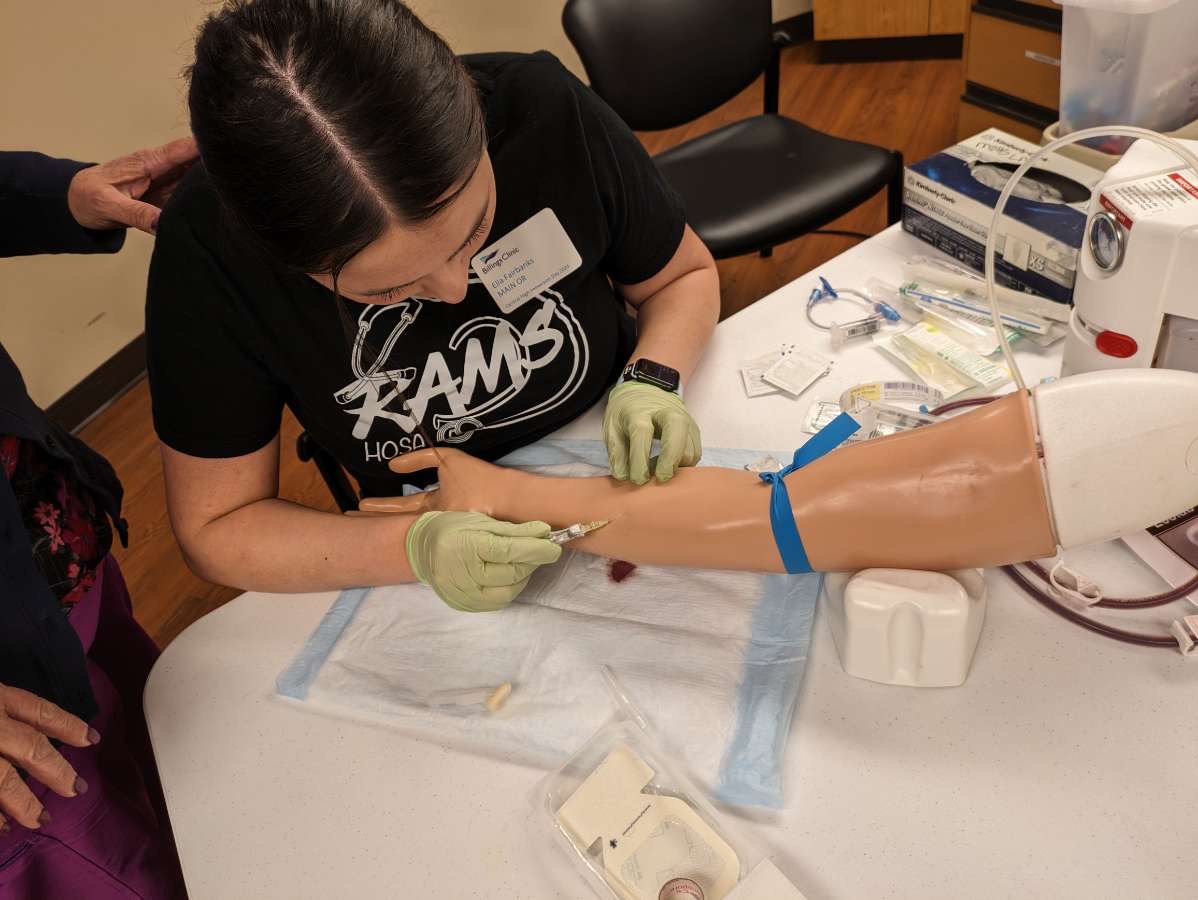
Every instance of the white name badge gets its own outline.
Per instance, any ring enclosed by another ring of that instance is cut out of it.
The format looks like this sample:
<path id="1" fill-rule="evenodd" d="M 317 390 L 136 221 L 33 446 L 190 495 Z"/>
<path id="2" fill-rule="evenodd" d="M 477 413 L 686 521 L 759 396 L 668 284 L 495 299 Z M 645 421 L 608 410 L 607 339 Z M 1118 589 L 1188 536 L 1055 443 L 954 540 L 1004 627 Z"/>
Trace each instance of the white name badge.
<path id="1" fill-rule="evenodd" d="M 581 257 L 553 210 L 547 207 L 534 215 L 500 239 L 478 253 L 471 261 L 471 266 L 502 311 L 509 313 L 581 266 Z"/>

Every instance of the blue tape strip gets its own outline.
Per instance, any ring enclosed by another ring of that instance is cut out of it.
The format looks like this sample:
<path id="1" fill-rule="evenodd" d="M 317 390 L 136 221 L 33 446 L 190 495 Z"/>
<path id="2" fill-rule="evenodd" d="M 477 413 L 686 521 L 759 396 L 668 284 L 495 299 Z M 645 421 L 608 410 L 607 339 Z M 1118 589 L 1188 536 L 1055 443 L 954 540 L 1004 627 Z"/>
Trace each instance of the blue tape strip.
<path id="1" fill-rule="evenodd" d="M 859 423 L 846 413 L 842 413 L 795 451 L 792 463 L 778 472 L 760 473 L 761 480 L 771 484 L 770 521 L 776 544 L 787 572 L 793 574 L 809 573 L 812 569 L 795 522 L 784 477 L 810 463 L 836 448 L 860 428 Z"/>
<path id="2" fill-rule="evenodd" d="M 288 667 L 276 680 L 276 693 L 299 700 L 306 699 L 309 690 L 339 638 L 370 591 L 369 587 L 344 590 L 325 614 L 317 627 Z"/>

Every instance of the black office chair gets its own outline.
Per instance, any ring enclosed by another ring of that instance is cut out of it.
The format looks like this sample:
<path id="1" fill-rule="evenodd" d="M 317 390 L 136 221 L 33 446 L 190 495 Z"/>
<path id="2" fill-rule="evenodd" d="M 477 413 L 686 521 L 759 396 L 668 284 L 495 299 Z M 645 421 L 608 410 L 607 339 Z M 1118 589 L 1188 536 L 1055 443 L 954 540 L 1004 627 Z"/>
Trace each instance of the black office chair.
<path id="1" fill-rule="evenodd" d="M 342 512 L 358 509 L 359 498 L 345 471 L 333 455 L 305 431 L 297 439 L 296 450 L 298 458 L 303 462 L 314 461 L 333 498 Z"/>
<path id="2" fill-rule="evenodd" d="M 900 220 L 904 163 L 899 152 L 823 134 L 778 113 L 781 43 L 774 39 L 770 0 L 567 0 L 563 12 L 563 28 L 582 59 L 594 90 L 635 130 L 660 130 L 684 124 L 726 102 L 766 72 L 764 114 L 730 124 L 679 145 L 653 158 L 665 178 L 684 198 L 689 222 L 717 259 L 759 251 L 767 257 L 773 247 L 822 227 L 884 189 L 888 189 L 888 223 Z"/>

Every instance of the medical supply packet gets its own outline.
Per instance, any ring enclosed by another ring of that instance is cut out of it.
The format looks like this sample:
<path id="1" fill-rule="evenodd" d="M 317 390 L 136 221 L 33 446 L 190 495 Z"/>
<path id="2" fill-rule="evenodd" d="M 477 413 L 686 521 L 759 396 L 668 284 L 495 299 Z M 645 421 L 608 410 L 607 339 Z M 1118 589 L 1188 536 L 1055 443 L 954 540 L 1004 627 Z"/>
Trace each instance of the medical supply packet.
<path id="1" fill-rule="evenodd" d="M 967 392 L 989 394 L 1009 381 L 1011 376 L 1005 367 L 990 362 L 949 337 L 941 330 L 929 322 L 920 322 L 905 331 L 875 341 L 876 346 L 906 366 L 925 384 L 938 391 L 947 399 Z"/>
<path id="2" fill-rule="evenodd" d="M 839 416 L 843 411 L 837 401 L 817 400 L 810 407 L 802 425 L 802 429 L 805 433 L 812 434 L 817 433 Z M 861 428 L 845 439 L 846 444 L 859 442 L 896 433 L 899 429 L 883 424 L 875 424 L 872 429 Z"/>
<path id="3" fill-rule="evenodd" d="M 604 687 L 593 674 L 602 663 L 612 667 L 640 707 L 671 739 L 691 770 L 725 803 L 781 807 L 784 750 L 805 665 L 820 580 L 818 575 L 785 575 L 635 566 L 567 548 L 558 563 L 538 569 L 515 604 L 494 614 L 465 614 L 450 609 L 424 584 L 344 591 L 277 683 L 277 693 L 319 711 L 374 721 L 471 752 L 500 756 L 543 767 L 557 765 L 602 724 L 611 708 Z M 544 441 L 509 456 L 504 462 L 532 471 L 581 476 L 606 473 L 606 451 L 601 441 Z M 763 456 L 762 452 L 708 448 L 703 463 L 740 468 Z"/>
<path id="4" fill-rule="evenodd" d="M 840 395 L 839 404 L 842 411 L 851 414 L 861 425 L 862 429 L 873 429 L 879 425 L 892 429 L 892 433 L 935 423 L 941 419 L 929 412 L 943 403 L 944 399 L 942 393 L 924 385 L 910 382 L 889 381 L 864 383 L 848 389 Z"/>
<path id="5" fill-rule="evenodd" d="M 598 896 L 625 900 L 676 900 L 802 900 L 802 894 L 783 876 L 745 826 L 718 812 L 659 740 L 656 731 L 626 696 L 617 701 L 617 713 L 562 765 L 535 788 L 532 797 L 537 831 L 570 855 Z M 624 691 L 608 671 L 605 676 L 618 698 Z"/>
<path id="6" fill-rule="evenodd" d="M 1010 380 L 1010 374 L 1003 366 L 989 361 L 956 341 L 935 325 L 927 322 L 920 322 L 895 336 L 898 340 L 908 343 L 927 353 L 932 354 L 988 393 L 998 388 Z"/>
<path id="7" fill-rule="evenodd" d="M 764 380 L 764 373 L 793 348 L 793 344 L 784 344 L 779 349 L 744 362 L 741 367 L 740 372 L 746 395 L 750 398 L 777 393 L 780 389 Z"/>
<path id="8" fill-rule="evenodd" d="M 762 374 L 763 380 L 793 396 L 798 396 L 818 380 L 830 372 L 833 364 L 831 359 L 820 354 L 793 345 L 788 352 L 784 354 Z"/>
<path id="9" fill-rule="evenodd" d="M 925 282 L 910 280 L 900 285 L 899 290 L 903 296 L 920 305 L 936 307 L 975 322 L 987 323 L 993 328 L 992 316 L 985 298 L 968 293 L 956 291 Z M 1000 303 L 999 308 L 1000 319 L 1008 330 L 1027 334 L 1046 335 L 1051 331 L 1052 321 L 1035 314 L 1007 308 Z"/>
<path id="10" fill-rule="evenodd" d="M 902 268 L 904 280 L 937 286 L 967 298 L 988 310 L 986 281 L 980 273 L 942 256 L 929 256 L 917 254 L 904 261 Z M 1070 310 L 1068 306 L 1054 303 L 1046 309 L 1044 299 L 1034 295 L 995 284 L 994 292 L 1000 311 L 1033 316 L 1061 325 L 1068 323 Z"/>

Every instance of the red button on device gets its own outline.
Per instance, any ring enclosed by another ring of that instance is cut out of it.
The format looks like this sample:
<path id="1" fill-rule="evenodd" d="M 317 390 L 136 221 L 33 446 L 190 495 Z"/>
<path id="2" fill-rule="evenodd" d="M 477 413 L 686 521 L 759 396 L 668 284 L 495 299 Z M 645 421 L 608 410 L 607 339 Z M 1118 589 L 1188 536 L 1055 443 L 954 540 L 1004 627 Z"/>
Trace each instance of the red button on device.
<path id="1" fill-rule="evenodd" d="M 1119 358 L 1128 358 L 1134 355 L 1138 350 L 1138 345 L 1132 337 L 1120 333 L 1109 331 L 1103 331 L 1097 335 L 1095 342 L 1098 350 L 1107 355 Z"/>

